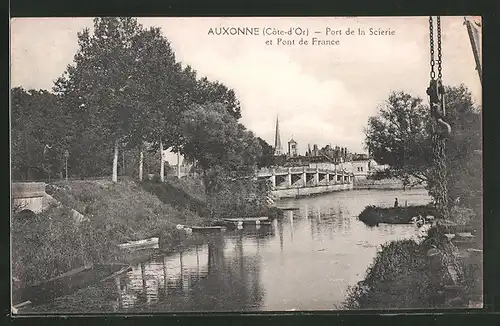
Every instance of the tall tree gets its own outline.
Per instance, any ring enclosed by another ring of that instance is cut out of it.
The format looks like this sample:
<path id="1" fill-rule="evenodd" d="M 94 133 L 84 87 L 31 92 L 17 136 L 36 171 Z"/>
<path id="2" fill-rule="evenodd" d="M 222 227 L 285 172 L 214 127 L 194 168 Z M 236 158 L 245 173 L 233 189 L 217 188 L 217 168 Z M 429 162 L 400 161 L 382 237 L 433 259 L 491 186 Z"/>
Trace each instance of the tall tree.
<path id="1" fill-rule="evenodd" d="M 147 141 L 158 146 L 160 155 L 160 178 L 164 180 L 164 160 L 161 154 L 165 148 L 175 145 L 180 135 L 179 117 L 182 111 L 186 109 L 191 99 L 186 82 L 186 70 L 183 70 L 181 64 L 176 61 L 174 53 L 168 41 L 162 34 L 160 28 L 151 28 L 141 32 L 135 45 L 138 55 L 135 68 L 136 74 L 136 86 L 140 91 L 141 95 L 138 99 L 137 105 L 140 109 L 136 111 L 137 115 L 133 118 L 134 124 L 135 140 L 140 143 Z M 135 146 L 135 143 L 130 143 Z"/>
<path id="2" fill-rule="evenodd" d="M 262 155 L 259 157 L 258 162 L 258 166 L 259 168 L 266 167 L 273 165 L 274 165 L 275 161 L 274 151 L 273 147 L 266 142 L 266 141 L 259 137 L 257 137 L 257 139 L 262 150 Z"/>
<path id="3" fill-rule="evenodd" d="M 226 108 L 227 112 L 237 120 L 241 118 L 241 109 L 239 100 L 238 100 L 234 91 L 223 84 L 217 81 L 215 82 L 209 81 L 207 77 L 202 77 L 198 82 L 197 88 L 196 101 L 198 104 L 213 103 L 220 103 Z"/>
<path id="4" fill-rule="evenodd" d="M 12 170 L 14 179 L 22 179 L 31 180 L 35 178 L 50 178 L 60 171 L 64 145 L 66 141 L 65 128 L 68 122 L 67 117 L 64 116 L 58 99 L 55 95 L 43 90 L 25 90 L 18 87 L 11 90 L 11 122 Z"/>
<path id="5" fill-rule="evenodd" d="M 392 92 L 384 105 L 380 107 L 377 115 L 368 119 L 368 126 L 365 130 L 367 148 L 376 161 L 382 164 L 388 164 L 395 176 L 405 179 L 411 176 L 426 182 L 429 171 L 429 167 L 432 162 L 432 148 L 430 140 L 431 123 L 429 111 L 419 98 L 415 98 L 405 92 Z"/>
<path id="6" fill-rule="evenodd" d="M 377 116 L 369 118 L 368 126 L 365 131 L 367 148 L 373 157 L 380 163 L 389 165 L 393 176 L 407 180 L 409 176 L 413 176 L 424 182 L 432 178 L 432 145 L 431 141 L 432 123 L 428 107 L 419 99 L 402 92 L 395 92 L 390 95 L 386 105 L 381 108 Z M 452 202 L 460 198 L 468 204 L 481 197 L 481 169 L 479 157 L 477 151 L 481 149 L 482 138 L 481 133 L 481 117 L 479 109 L 472 100 L 471 94 L 463 84 L 457 87 L 445 87 L 446 119 L 452 128 L 452 133 L 446 143 L 446 155 L 448 194 Z"/>
<path id="7" fill-rule="evenodd" d="M 183 113 L 182 118 L 183 133 L 182 144 L 179 149 L 186 158 L 196 160 L 198 165 L 204 172 L 204 178 L 207 195 L 214 189 L 221 178 L 236 178 L 250 175 L 255 169 L 258 159 L 261 155 L 261 147 L 252 132 L 246 130 L 244 126 L 238 123 L 234 117 L 227 113 L 227 108 L 220 103 L 203 105 L 193 104 L 191 109 Z"/>
<path id="8" fill-rule="evenodd" d="M 136 96 L 129 87 L 131 82 L 137 77 L 133 75 L 137 57 L 133 45 L 137 40 L 141 27 L 134 18 L 95 18 L 94 23 L 94 32 L 92 37 L 88 29 L 78 34 L 78 40 L 79 48 L 75 56 L 73 65 L 68 66 L 64 74 L 55 82 L 54 91 L 61 96 L 67 109 L 71 111 L 74 121 L 80 121 L 80 126 L 100 138 L 104 142 L 111 142 L 113 149 L 113 181 L 117 181 L 118 149 L 121 143 L 128 142 L 136 135 L 130 128 L 133 121 L 137 101 L 131 101 L 131 97 Z"/>

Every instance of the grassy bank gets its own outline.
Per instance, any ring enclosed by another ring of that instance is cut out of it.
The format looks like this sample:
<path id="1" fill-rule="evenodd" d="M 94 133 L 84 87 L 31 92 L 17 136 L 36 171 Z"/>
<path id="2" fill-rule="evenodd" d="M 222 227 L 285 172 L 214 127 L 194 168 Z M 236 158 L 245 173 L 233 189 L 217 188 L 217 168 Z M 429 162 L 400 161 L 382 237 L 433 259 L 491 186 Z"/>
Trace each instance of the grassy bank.
<path id="1" fill-rule="evenodd" d="M 163 203 L 171 206 L 177 209 L 182 210 L 186 209 L 199 216 L 208 217 L 208 212 L 206 208 L 206 200 L 203 185 L 200 179 L 189 179 L 187 178 L 180 180 L 176 178 L 169 178 L 167 182 L 151 181 L 150 180 L 141 182 L 141 186 L 147 191 L 159 198 Z"/>
<path id="2" fill-rule="evenodd" d="M 479 235 L 471 226 L 471 222 L 479 218 L 472 215 L 471 210 L 461 207 L 452 208 L 452 221 L 439 221 L 430 228 L 425 238 L 419 243 L 412 240 L 395 241 L 385 244 L 377 254 L 372 264 L 368 269 L 364 280 L 349 289 L 344 308 L 349 309 L 374 309 L 449 308 L 466 308 L 470 304 L 476 304 L 481 302 L 482 284 L 482 252 L 475 249 L 468 252 L 467 248 L 477 248 L 481 238 L 476 236 L 465 242 L 458 232 L 468 232 Z M 451 232 L 454 237 L 447 237 Z"/>
<path id="3" fill-rule="evenodd" d="M 110 241 L 120 243 L 125 241 L 142 239 L 156 235 L 162 230 L 174 228 L 176 224 L 189 222 L 196 223 L 203 219 L 185 207 L 179 205 L 175 207 L 170 204 L 162 202 L 157 196 L 143 189 L 141 185 L 132 181 L 122 181 L 118 183 L 106 182 L 76 181 L 68 184 L 62 183 L 48 185 L 47 192 L 67 206 L 76 209 L 90 219 L 92 224 L 96 227 L 102 226 L 106 229 Z"/>
<path id="4" fill-rule="evenodd" d="M 404 240 L 387 243 L 376 256 L 373 263 L 369 268 L 364 280 L 349 289 L 345 305 L 346 309 L 400 309 L 423 308 L 435 308 L 443 305 L 445 300 L 443 295 L 444 285 L 448 281 L 445 267 L 441 262 L 435 263 L 427 257 L 427 252 L 430 248 L 424 245 L 420 245 L 412 240 Z"/>
<path id="5" fill-rule="evenodd" d="M 13 251 L 13 275 L 16 279 L 15 288 L 35 284 L 90 263 L 123 262 L 127 259 L 118 247 L 121 243 L 158 236 L 162 239 L 165 249 L 178 243 L 180 231 L 176 229 L 176 224 L 191 225 L 212 225 L 223 217 L 246 216 L 260 216 L 279 217 L 282 212 L 259 204 L 259 201 L 249 201 L 248 197 L 252 190 L 234 192 L 215 199 L 218 205 L 209 212 L 204 196 L 204 189 L 199 179 L 170 179 L 166 182 L 146 181 L 139 183 L 125 180 L 115 183 L 105 180 L 60 182 L 49 184 L 46 191 L 65 206 L 54 207 L 32 218 L 14 218 L 12 227 Z M 69 208 L 76 209 L 90 220 L 80 223 L 69 217 Z"/>
<path id="6" fill-rule="evenodd" d="M 123 256 L 117 245 L 130 240 L 137 240 L 157 236 L 162 232 L 166 243 L 178 237 L 177 224 L 201 224 L 205 219 L 179 204 L 175 207 L 161 201 L 158 197 L 142 188 L 142 186 L 132 181 L 121 181 L 117 183 L 102 181 L 74 181 L 67 184 L 63 182 L 51 184 L 47 187 L 47 192 L 65 205 L 59 208 L 51 208 L 33 218 L 12 218 L 12 249 L 13 275 L 16 280 L 14 288 L 38 283 L 83 265 L 91 263 L 100 263 L 123 260 Z M 78 223 L 70 217 L 69 210 L 63 207 L 74 208 L 90 219 L 86 222 Z"/>
<path id="7" fill-rule="evenodd" d="M 380 223 L 395 224 L 403 224 L 410 223 L 412 218 L 421 215 L 424 217 L 428 215 L 437 216 L 437 211 L 432 205 L 424 205 L 420 206 L 392 207 L 387 207 L 387 208 L 372 206 L 366 206 L 359 216 L 359 220 L 369 225 L 376 225 Z"/>

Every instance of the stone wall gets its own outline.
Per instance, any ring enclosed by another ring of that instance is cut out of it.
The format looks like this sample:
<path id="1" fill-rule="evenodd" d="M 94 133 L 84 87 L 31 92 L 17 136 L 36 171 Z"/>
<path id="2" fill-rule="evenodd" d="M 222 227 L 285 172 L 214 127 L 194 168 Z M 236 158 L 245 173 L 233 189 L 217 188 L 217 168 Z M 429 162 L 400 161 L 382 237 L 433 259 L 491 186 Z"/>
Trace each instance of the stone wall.
<path id="1" fill-rule="evenodd" d="M 353 189 L 353 183 L 349 183 L 347 184 L 327 185 L 308 187 L 297 188 L 281 189 L 272 191 L 273 196 L 276 198 L 291 198 L 302 197 L 327 193 L 333 192 Z"/>

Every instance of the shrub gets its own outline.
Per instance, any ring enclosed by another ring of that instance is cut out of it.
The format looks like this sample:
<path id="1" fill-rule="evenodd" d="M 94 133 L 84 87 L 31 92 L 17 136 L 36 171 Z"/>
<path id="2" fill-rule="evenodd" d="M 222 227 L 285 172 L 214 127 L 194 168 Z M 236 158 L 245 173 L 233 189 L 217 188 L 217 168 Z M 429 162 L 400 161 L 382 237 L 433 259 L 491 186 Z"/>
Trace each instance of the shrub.
<path id="1" fill-rule="evenodd" d="M 51 208 L 46 211 L 29 219 L 24 218 L 13 218 L 12 223 L 12 273 L 25 285 L 38 283 L 88 263 L 100 262 L 117 254 L 117 248 L 112 246 L 105 236 L 96 229 L 92 229 L 91 225 L 87 223 L 80 224 L 72 218 L 68 208 Z"/>
<path id="2" fill-rule="evenodd" d="M 365 279 L 354 286 L 349 288 L 347 297 L 344 306 L 348 309 L 372 309 L 405 308 L 427 308 L 434 307 L 439 304 L 441 299 L 437 294 L 441 288 L 442 270 L 432 268 L 427 258 L 425 249 L 412 240 L 403 240 L 393 242 L 383 245 L 380 252 L 378 252 L 373 263 L 368 269 Z"/>

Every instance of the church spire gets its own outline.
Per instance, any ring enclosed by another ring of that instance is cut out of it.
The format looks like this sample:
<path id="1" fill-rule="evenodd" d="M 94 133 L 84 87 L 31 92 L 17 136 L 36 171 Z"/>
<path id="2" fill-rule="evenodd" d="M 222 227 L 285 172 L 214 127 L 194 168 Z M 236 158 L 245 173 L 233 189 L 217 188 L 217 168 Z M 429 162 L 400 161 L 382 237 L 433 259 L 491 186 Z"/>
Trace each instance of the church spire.
<path id="1" fill-rule="evenodd" d="M 279 126 L 279 122 L 278 115 L 276 121 L 275 138 L 275 142 L 274 146 L 275 150 L 275 155 L 281 155 L 282 153 L 282 149 L 280 135 Z"/>

